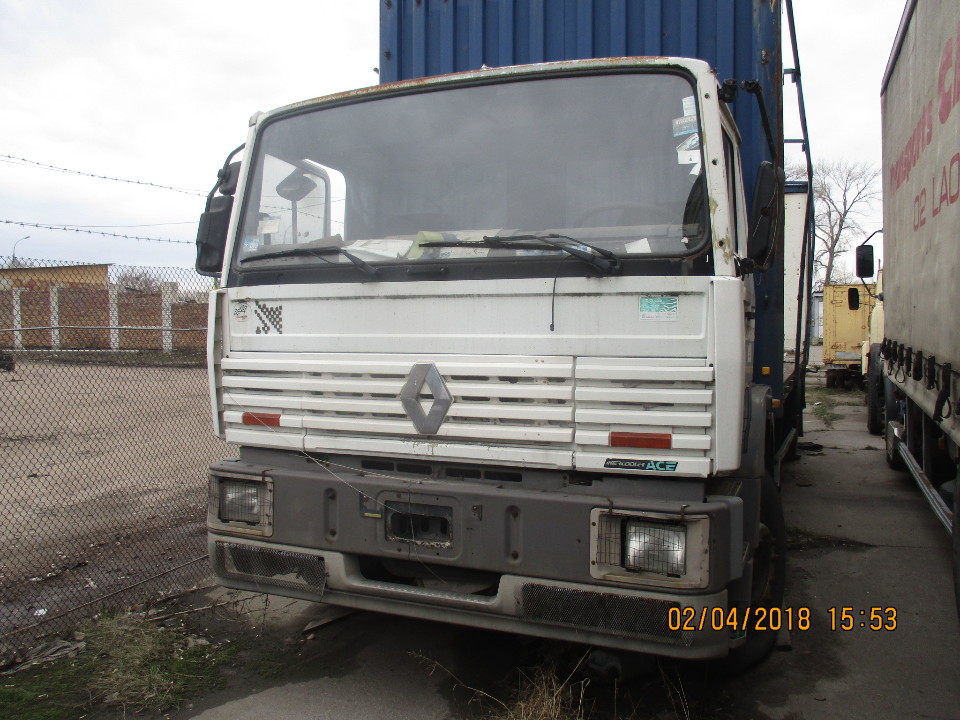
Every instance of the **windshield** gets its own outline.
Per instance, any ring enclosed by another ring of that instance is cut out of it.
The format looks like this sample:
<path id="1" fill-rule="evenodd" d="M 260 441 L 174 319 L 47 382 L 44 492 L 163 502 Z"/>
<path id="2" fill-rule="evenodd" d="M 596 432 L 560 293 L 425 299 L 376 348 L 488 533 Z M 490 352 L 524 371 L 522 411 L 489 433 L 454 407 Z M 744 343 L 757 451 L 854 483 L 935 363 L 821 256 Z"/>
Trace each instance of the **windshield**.
<path id="1" fill-rule="evenodd" d="M 427 262 L 484 263 L 509 258 L 515 263 L 552 257 L 616 256 L 672 257 L 690 255 L 702 247 L 706 237 L 699 121 L 692 82 L 677 74 L 644 72 L 558 77 L 465 86 L 339 105 L 279 118 L 264 128 L 248 188 L 234 266 L 249 271 L 267 266 L 336 265 L 354 273 L 364 269 L 357 259 L 376 267 Z M 540 243 L 531 235 L 566 239 Z"/>

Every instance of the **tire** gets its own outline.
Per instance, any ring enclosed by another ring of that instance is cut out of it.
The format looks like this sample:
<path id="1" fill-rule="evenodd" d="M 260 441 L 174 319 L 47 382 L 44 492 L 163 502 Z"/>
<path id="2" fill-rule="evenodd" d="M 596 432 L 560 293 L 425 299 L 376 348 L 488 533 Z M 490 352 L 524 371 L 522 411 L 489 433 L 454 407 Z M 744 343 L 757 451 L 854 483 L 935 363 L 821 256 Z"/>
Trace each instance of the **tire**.
<path id="1" fill-rule="evenodd" d="M 866 382 L 867 430 L 874 435 L 881 435 L 884 427 L 884 414 L 883 379 L 880 373 L 879 347 L 875 345 L 870 348 L 868 359 Z"/>
<path id="2" fill-rule="evenodd" d="M 954 581 L 955 598 L 958 615 L 958 619 L 960 619 L 960 482 L 955 488 L 953 500 L 952 543 L 952 557 Z"/>
<path id="3" fill-rule="evenodd" d="M 885 457 L 888 467 L 894 470 L 901 471 L 906 470 L 906 466 L 902 457 L 896 447 L 896 443 L 891 426 L 894 423 L 888 423 L 885 432 Z"/>
<path id="4" fill-rule="evenodd" d="M 875 387 L 877 383 L 874 379 L 868 376 L 866 388 L 867 422 L 867 429 L 870 434 L 878 436 L 882 434 L 883 430 L 883 414 Z"/>
<path id="5" fill-rule="evenodd" d="M 892 383 L 886 377 L 881 377 L 884 395 L 884 422 L 885 454 L 886 462 L 891 469 L 902 471 L 907 468 L 899 452 L 894 451 L 894 440 L 891 424 L 896 423 L 901 427 L 902 421 L 900 407 L 895 397 Z"/>
<path id="6" fill-rule="evenodd" d="M 784 596 L 786 568 L 786 530 L 780 493 L 771 474 L 767 473 L 761 480 L 761 541 L 754 553 L 750 608 L 782 608 Z M 774 630 L 748 630 L 745 644 L 731 650 L 725 665 L 730 672 L 736 673 L 744 671 L 766 658 L 775 646 L 778 632 Z"/>

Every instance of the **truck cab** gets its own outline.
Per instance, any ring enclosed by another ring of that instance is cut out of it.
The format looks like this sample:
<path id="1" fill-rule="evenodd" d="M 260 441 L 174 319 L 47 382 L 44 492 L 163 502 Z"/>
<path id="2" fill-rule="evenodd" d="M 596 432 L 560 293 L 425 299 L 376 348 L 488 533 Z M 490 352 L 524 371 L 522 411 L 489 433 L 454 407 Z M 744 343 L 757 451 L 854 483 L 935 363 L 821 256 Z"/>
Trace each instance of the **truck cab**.
<path id="1" fill-rule="evenodd" d="M 210 304 L 209 365 L 214 429 L 240 452 L 210 468 L 209 545 L 216 577 L 222 585 L 405 615 L 680 657 L 765 653 L 772 644 L 771 632 L 688 620 L 755 607 L 780 607 L 785 535 L 774 473 L 775 398 L 753 365 L 757 307 L 754 272 L 769 265 L 781 241 L 782 172 L 768 162 L 759 168 L 748 217 L 736 126 L 708 63 L 681 58 L 621 58 L 489 69 L 390 84 L 314 100 L 254 116 L 241 163 L 225 170 L 200 225 L 198 269 L 221 277 Z"/>

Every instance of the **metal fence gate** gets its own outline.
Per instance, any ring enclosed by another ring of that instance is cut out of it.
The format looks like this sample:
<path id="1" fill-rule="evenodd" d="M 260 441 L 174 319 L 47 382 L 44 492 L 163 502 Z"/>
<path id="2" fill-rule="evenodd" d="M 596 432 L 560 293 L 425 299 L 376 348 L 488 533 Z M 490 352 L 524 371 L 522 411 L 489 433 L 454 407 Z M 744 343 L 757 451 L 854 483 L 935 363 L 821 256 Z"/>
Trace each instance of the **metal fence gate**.
<path id="1" fill-rule="evenodd" d="M 186 589 L 209 576 L 205 545 L 206 467 L 215 460 L 234 453 L 212 434 L 205 362 L 206 300 L 213 282 L 187 269 L 55 264 L 0 257 L 0 513 L 0 644 L 13 645 L 72 626 L 80 616 L 109 607 L 122 607 Z"/>

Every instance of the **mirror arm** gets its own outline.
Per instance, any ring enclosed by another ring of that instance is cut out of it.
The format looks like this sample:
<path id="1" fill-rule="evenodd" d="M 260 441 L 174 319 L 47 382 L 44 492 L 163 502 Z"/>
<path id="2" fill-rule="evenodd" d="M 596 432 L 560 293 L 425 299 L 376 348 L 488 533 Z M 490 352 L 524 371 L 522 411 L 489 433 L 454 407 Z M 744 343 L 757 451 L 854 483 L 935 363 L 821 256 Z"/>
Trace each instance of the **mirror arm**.
<path id="1" fill-rule="evenodd" d="M 218 189 L 220 189 L 224 184 L 230 180 L 231 173 L 230 168 L 230 164 L 233 159 L 240 151 L 244 149 L 245 144 L 241 144 L 228 155 L 222 167 L 217 174 L 217 181 L 207 196 L 207 207 L 208 211 L 211 202 Z"/>
<path id="2" fill-rule="evenodd" d="M 753 274 L 757 272 L 757 264 L 755 260 L 751 258 L 745 258 L 735 257 L 735 263 L 737 275 L 741 277 Z"/>
<path id="3" fill-rule="evenodd" d="M 762 125 L 768 145 L 772 159 L 775 165 L 782 166 L 780 154 L 777 150 L 773 135 L 761 85 L 758 80 L 750 80 L 741 82 L 741 87 L 744 91 L 754 95 L 756 97 Z"/>

